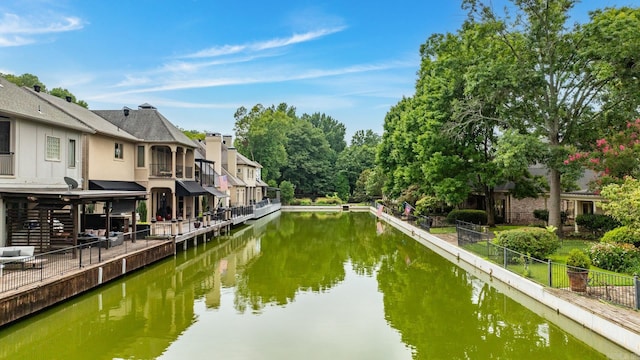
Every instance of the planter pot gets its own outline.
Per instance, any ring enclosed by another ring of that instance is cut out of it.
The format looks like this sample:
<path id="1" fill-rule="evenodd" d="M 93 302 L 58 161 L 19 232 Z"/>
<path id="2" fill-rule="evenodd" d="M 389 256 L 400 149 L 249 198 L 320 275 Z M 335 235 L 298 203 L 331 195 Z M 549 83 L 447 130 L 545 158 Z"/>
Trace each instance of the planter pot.
<path id="1" fill-rule="evenodd" d="M 567 270 L 567 274 L 569 278 L 570 285 L 570 289 L 575 292 L 586 292 L 589 272 L 587 271 L 573 271 Z"/>

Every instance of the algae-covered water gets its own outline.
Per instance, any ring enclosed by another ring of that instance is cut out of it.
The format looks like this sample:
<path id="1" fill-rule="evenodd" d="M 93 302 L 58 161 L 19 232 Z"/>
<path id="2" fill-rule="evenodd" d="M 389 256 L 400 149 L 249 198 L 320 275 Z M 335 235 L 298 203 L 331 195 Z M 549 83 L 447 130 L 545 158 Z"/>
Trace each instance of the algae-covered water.
<path id="1" fill-rule="evenodd" d="M 228 236 L 179 252 L 176 257 L 161 262 L 25 320 L 0 329 L 0 359 L 371 359 L 572 359 L 631 358 L 626 352 L 603 354 L 502 293 L 492 286 L 451 263 L 367 213 L 279 213 Z"/>

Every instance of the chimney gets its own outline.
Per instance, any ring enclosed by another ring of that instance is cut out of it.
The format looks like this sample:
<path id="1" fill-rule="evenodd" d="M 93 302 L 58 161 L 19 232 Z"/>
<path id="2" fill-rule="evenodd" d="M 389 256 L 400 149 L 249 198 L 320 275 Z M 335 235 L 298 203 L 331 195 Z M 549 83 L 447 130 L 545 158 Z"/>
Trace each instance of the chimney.
<path id="1" fill-rule="evenodd" d="M 72 97 L 70 96 L 66 96 L 65 99 L 67 102 L 71 103 L 72 101 Z"/>
<path id="2" fill-rule="evenodd" d="M 34 86 L 34 90 L 39 93 L 41 89 L 41 86 L 37 84 L 35 85 Z"/>
<path id="3" fill-rule="evenodd" d="M 238 176 L 237 171 L 237 151 L 238 150 L 233 147 L 228 147 L 227 152 L 227 171 L 236 178 Z"/>
<path id="4" fill-rule="evenodd" d="M 233 135 L 223 135 L 223 143 L 228 147 L 233 147 L 232 136 Z"/>
<path id="5" fill-rule="evenodd" d="M 217 174 L 221 175 L 222 165 L 222 139 L 221 134 L 217 133 L 207 133 L 205 138 L 206 154 L 206 159 L 214 162 L 214 169 Z"/>

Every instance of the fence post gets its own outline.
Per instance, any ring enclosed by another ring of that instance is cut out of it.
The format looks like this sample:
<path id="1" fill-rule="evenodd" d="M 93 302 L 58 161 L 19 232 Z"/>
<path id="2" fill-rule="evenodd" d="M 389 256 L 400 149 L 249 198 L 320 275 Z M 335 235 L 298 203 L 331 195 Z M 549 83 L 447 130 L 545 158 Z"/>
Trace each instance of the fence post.
<path id="1" fill-rule="evenodd" d="M 634 278 L 635 298 L 635 308 L 636 310 L 640 309 L 640 282 L 638 277 L 637 274 Z"/>
<path id="2" fill-rule="evenodd" d="M 507 248 L 505 247 L 503 247 L 503 259 L 504 267 L 506 270 L 507 266 Z"/>
<path id="3" fill-rule="evenodd" d="M 79 268 L 83 267 L 82 266 L 82 252 L 83 248 L 82 246 L 78 248 L 79 252 Z"/>
<path id="4" fill-rule="evenodd" d="M 552 263 L 550 259 L 547 260 L 548 264 L 548 286 L 551 287 L 553 286 L 552 275 Z"/>

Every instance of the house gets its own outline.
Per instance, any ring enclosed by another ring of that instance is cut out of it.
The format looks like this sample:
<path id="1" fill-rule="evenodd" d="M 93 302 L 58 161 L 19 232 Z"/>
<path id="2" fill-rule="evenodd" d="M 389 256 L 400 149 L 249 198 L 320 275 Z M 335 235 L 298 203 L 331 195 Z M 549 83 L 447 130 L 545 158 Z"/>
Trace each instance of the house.
<path id="1" fill-rule="evenodd" d="M 139 105 L 136 110 L 125 107 L 121 110 L 94 110 L 93 112 L 117 127 L 142 140 L 136 146 L 134 158 L 134 175 L 135 182 L 145 187 L 149 195 L 149 212 L 145 221 L 155 220 L 188 219 L 194 218 L 204 210 L 198 198 L 209 193 L 195 180 L 194 166 L 196 162 L 195 150 L 196 144 L 185 135 L 158 111 L 156 107 L 147 103 Z"/>
<path id="2" fill-rule="evenodd" d="M 516 199 L 510 192 L 513 188 L 513 182 L 495 189 L 494 195 L 497 212 L 497 215 L 504 217 L 505 223 L 522 224 L 530 223 L 534 221 L 533 211 L 537 209 L 548 209 L 548 193 L 536 198 Z M 597 204 L 603 200 L 598 194 L 589 188 L 589 183 L 597 176 L 592 170 L 586 170 L 582 177 L 577 181 L 578 189 L 573 191 L 565 191 L 561 193 L 561 206 L 560 210 L 567 214 L 567 223 L 574 225 L 574 231 L 578 232 L 578 227 L 575 221 L 576 217 L 582 214 L 599 214 L 603 213 L 602 209 Z M 529 168 L 531 175 L 548 177 L 548 171 L 544 166 L 536 165 Z"/>
<path id="3" fill-rule="evenodd" d="M 80 220 L 81 208 L 86 204 L 99 201 L 111 204 L 118 202 L 134 202 L 144 198 L 145 193 L 136 191 L 128 193 L 109 191 L 92 192 L 82 189 L 87 185 L 83 179 L 87 162 L 85 149 L 86 139 L 98 133 L 95 129 L 54 105 L 55 100 L 41 94 L 38 85 L 32 89 L 18 87 L 0 76 L 0 230 L 0 245 L 38 244 L 36 251 L 44 251 L 59 244 L 77 243 L 77 234 L 81 226 Z"/>
<path id="4" fill-rule="evenodd" d="M 263 167 L 258 163 L 249 159 L 238 152 L 236 148 L 232 146 L 232 136 L 228 135 L 222 135 L 218 133 L 208 133 L 205 140 L 206 146 L 206 153 L 209 159 L 214 161 L 216 173 L 226 177 L 228 186 L 229 202 L 231 206 L 243 206 L 254 205 L 266 196 L 266 192 L 267 184 L 260 179 L 260 169 Z"/>

